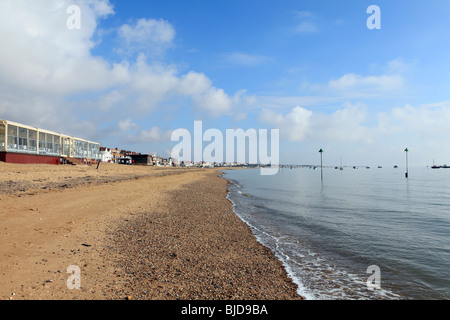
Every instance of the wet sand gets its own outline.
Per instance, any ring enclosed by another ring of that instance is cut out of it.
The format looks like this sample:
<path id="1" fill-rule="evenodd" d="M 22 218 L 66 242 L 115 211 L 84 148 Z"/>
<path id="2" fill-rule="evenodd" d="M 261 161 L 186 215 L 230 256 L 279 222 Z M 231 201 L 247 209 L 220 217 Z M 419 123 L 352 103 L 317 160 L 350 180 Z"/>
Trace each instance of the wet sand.
<path id="1" fill-rule="evenodd" d="M 143 300 L 234 300 L 292 300 L 301 299 L 296 292 L 297 287 L 287 276 L 285 269 L 271 251 L 258 242 L 247 225 L 238 218 L 232 209 L 232 204 L 226 199 L 227 183 L 216 169 L 143 167 L 108 164 L 101 164 L 98 170 L 93 166 L 14 165 L 0 162 L 0 289 L 0 299 L 28 300 L 33 299 L 58 300 L 120 300 L 124 299 Z M 77 266 L 80 271 L 80 289 L 68 289 L 68 266 Z"/>

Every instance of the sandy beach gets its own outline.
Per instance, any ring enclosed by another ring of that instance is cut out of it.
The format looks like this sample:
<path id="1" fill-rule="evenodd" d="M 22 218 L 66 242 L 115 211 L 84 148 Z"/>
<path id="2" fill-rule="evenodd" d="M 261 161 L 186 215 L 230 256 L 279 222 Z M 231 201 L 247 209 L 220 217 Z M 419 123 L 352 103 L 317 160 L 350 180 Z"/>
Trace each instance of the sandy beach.
<path id="1" fill-rule="evenodd" d="M 297 286 L 291 281 L 279 260 L 265 247 L 258 242 L 247 225 L 238 218 L 227 198 L 227 182 L 217 169 L 140 167 L 101 163 L 98 169 L 94 166 L 17 165 L 0 162 L 0 293 L 0 299 L 27 300 L 33 299 L 58 300 L 173 300 L 177 299 L 190 300 L 233 300 L 296 300 L 302 298 L 296 294 Z M 80 289 L 70 289 L 66 284 L 71 274 L 66 272 L 71 265 L 80 269 Z"/>

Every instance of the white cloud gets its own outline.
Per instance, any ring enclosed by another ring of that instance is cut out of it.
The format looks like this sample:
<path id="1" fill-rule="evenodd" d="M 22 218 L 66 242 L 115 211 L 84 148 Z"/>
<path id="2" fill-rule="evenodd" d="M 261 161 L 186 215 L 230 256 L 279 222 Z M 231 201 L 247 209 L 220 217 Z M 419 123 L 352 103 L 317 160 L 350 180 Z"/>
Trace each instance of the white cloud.
<path id="1" fill-rule="evenodd" d="M 315 14 L 309 11 L 296 11 L 294 14 L 296 20 L 298 21 L 296 26 L 292 28 L 292 32 L 296 34 L 311 34 L 318 33 L 320 30 L 316 23 L 317 18 Z"/>
<path id="2" fill-rule="evenodd" d="M 390 91 L 394 91 L 402 88 L 404 84 L 404 80 L 402 76 L 398 75 L 365 76 L 354 74 L 347 74 L 336 80 L 331 80 L 328 85 L 330 89 L 338 91 L 361 90 L 369 89 L 372 90 Z"/>
<path id="3" fill-rule="evenodd" d="M 316 140 L 328 141 L 349 142 L 357 141 L 367 143 L 372 143 L 376 135 L 376 129 L 369 127 L 366 123 L 368 119 L 368 114 L 365 109 L 365 105 L 356 105 L 345 103 L 343 107 L 330 114 L 319 113 L 315 113 L 312 119 L 311 129 L 312 135 L 308 138 Z"/>
<path id="4" fill-rule="evenodd" d="M 347 73 L 341 76 L 322 83 L 311 83 L 304 78 L 298 87 L 303 93 L 320 97 L 325 101 L 327 97 L 342 102 L 346 99 L 363 99 L 382 98 L 404 96 L 411 93 L 408 89 L 410 85 L 407 74 L 413 67 L 413 63 L 406 63 L 402 58 L 389 61 L 382 65 L 371 64 L 369 68 L 372 74 L 365 75 L 354 73 Z"/>
<path id="5" fill-rule="evenodd" d="M 442 137 L 446 137 L 450 135 L 450 101 L 435 104 L 423 105 L 416 107 L 410 105 L 406 105 L 403 107 L 392 109 L 389 115 L 390 120 L 389 124 L 392 131 L 401 132 L 408 132 L 416 138 L 439 139 Z"/>
<path id="6" fill-rule="evenodd" d="M 193 100 L 194 105 L 198 110 L 206 112 L 212 116 L 215 117 L 228 113 L 232 110 L 232 99 L 225 93 L 223 89 L 218 89 L 214 87 L 211 87 L 200 95 L 194 95 Z"/>
<path id="7" fill-rule="evenodd" d="M 297 11 L 295 12 L 295 16 L 297 19 L 314 18 L 315 18 L 315 14 L 311 13 L 313 12 L 307 11 Z"/>
<path id="8" fill-rule="evenodd" d="M 122 82 L 123 67 L 119 65 L 110 65 L 102 59 L 94 57 L 89 52 L 95 45 L 92 39 L 96 31 L 98 20 L 104 18 L 114 11 L 108 1 L 53 1 L 49 0 L 39 1 L 6 0 L 0 2 L 0 38 L 3 43 L 0 56 L 0 117 L 71 134 L 80 133 L 92 134 L 96 127 L 92 122 L 79 120 L 71 109 L 74 105 L 66 98 L 72 94 L 94 92 Z M 81 28 L 77 30 L 68 30 L 66 22 L 69 16 L 66 11 L 67 7 L 75 3 L 81 7 Z"/>
<path id="9" fill-rule="evenodd" d="M 292 108 L 286 113 L 265 110 L 261 111 L 259 121 L 280 129 L 280 134 L 288 141 L 307 143 L 314 145 L 327 145 L 330 152 L 333 148 L 334 156 L 347 155 L 347 160 L 364 160 L 364 164 L 373 161 L 381 162 L 396 159 L 402 155 L 402 151 L 406 146 L 415 152 L 411 162 L 416 165 L 429 165 L 434 157 L 440 163 L 449 163 L 450 147 L 445 142 L 450 133 L 450 100 L 439 103 L 415 106 L 407 105 L 383 112 L 372 110 L 365 104 L 355 104 L 345 103 L 338 109 L 330 113 L 309 110 L 301 107 Z"/>
<path id="10" fill-rule="evenodd" d="M 256 102 L 252 104 L 262 109 L 283 110 L 291 109 L 293 105 L 302 105 L 311 107 L 312 106 L 336 104 L 337 98 L 329 95 L 321 95 L 287 96 L 266 96 L 260 95 L 255 97 L 254 98 Z"/>
<path id="11" fill-rule="evenodd" d="M 192 98 L 193 105 L 200 114 L 200 116 L 218 117 L 224 115 L 231 116 L 234 121 L 242 121 L 246 119 L 249 111 L 252 108 L 256 105 L 257 101 L 255 97 L 248 95 L 246 90 L 240 90 L 231 96 L 225 93 L 223 89 L 219 89 L 215 87 L 211 87 L 200 94 L 193 95 Z"/>
<path id="12" fill-rule="evenodd" d="M 201 73 L 191 71 L 181 77 L 178 87 L 179 92 L 184 95 L 193 95 L 200 94 L 207 91 L 212 85 L 212 81 L 205 75 Z"/>
<path id="13" fill-rule="evenodd" d="M 280 135 L 285 138 L 291 141 L 300 141 L 304 140 L 309 130 L 311 117 L 313 112 L 302 107 L 298 106 L 291 110 L 288 114 L 284 115 L 267 109 L 262 111 L 260 115 L 260 121 L 271 125 L 275 128 L 280 129 Z"/>
<path id="14" fill-rule="evenodd" d="M 111 91 L 106 94 L 101 96 L 100 96 L 98 100 L 95 103 L 95 107 L 100 109 L 102 111 L 106 111 L 110 110 L 119 104 L 124 102 L 126 98 L 124 95 L 116 90 Z"/>
<path id="15" fill-rule="evenodd" d="M 403 74 L 410 70 L 412 68 L 413 64 L 414 63 L 406 63 L 403 59 L 399 58 L 398 58 L 388 62 L 387 67 L 387 72 L 391 74 Z"/>
<path id="16" fill-rule="evenodd" d="M 91 56 L 90 51 L 94 45 L 92 39 L 97 26 L 97 21 L 110 12 L 107 1 L 89 2 L 79 2 L 82 14 L 81 30 L 69 30 L 66 25 L 67 14 L 66 9 L 73 1 L 10 1 L 6 0 L 0 2 L 0 19 L 2 23 L 0 29 L 0 36 L 3 44 L 0 53 L 0 85 L 30 90 L 38 93 L 51 94 L 61 94 L 92 89 L 102 89 L 115 80 L 109 76 L 109 65 L 102 60 Z"/>
<path id="17" fill-rule="evenodd" d="M 125 24 L 120 27 L 118 31 L 118 37 L 123 41 L 125 48 L 123 47 L 118 51 L 128 53 L 138 51 L 143 51 L 149 54 L 161 55 L 171 45 L 176 33 L 174 28 L 169 22 L 162 19 L 157 20 L 155 19 L 140 19 L 133 25 Z"/>
<path id="18" fill-rule="evenodd" d="M 299 34 L 311 34 L 319 32 L 319 30 L 318 26 L 314 23 L 310 21 L 303 21 L 293 28 L 293 32 Z"/>
<path id="19" fill-rule="evenodd" d="M 127 135 L 123 141 L 124 143 L 139 144 L 151 143 L 162 142 L 170 141 L 172 131 L 163 132 L 160 127 L 156 126 L 149 129 L 140 131 L 135 134 L 131 134 Z"/>
<path id="20" fill-rule="evenodd" d="M 125 132 L 136 130 L 139 127 L 131 120 L 133 119 L 126 119 L 118 122 L 117 126 L 120 132 L 124 133 Z"/>
<path id="21" fill-rule="evenodd" d="M 315 112 L 299 106 L 292 108 L 289 112 L 285 114 L 266 109 L 260 112 L 260 121 L 269 124 L 275 128 L 280 129 L 281 136 L 290 141 L 331 141 L 348 142 L 359 141 L 369 143 L 373 142 L 375 131 L 364 123 L 368 120 L 368 116 L 363 105 L 357 105 L 345 104 L 343 107 L 330 114 Z"/>
<path id="22" fill-rule="evenodd" d="M 179 81 L 179 77 L 177 73 L 177 69 L 174 67 L 148 63 L 145 55 L 141 54 L 136 63 L 131 66 L 130 67 L 131 78 L 129 83 L 120 88 L 129 99 L 129 111 L 134 111 L 138 112 L 145 111 L 151 111 L 161 102 L 167 99 L 173 91 L 177 88 Z"/>
<path id="23" fill-rule="evenodd" d="M 321 97 L 321 100 L 332 99 L 336 101 L 346 99 L 368 99 L 380 97 L 386 98 L 387 96 L 393 97 L 396 95 L 403 95 L 407 93 L 408 84 L 405 78 L 402 74 L 394 74 L 370 75 L 366 76 L 353 73 L 348 73 L 336 79 L 332 79 L 326 83 L 310 83 L 304 79 L 298 88 L 303 92 L 308 94 L 312 94 L 317 97 Z"/>
<path id="24" fill-rule="evenodd" d="M 85 5 L 89 6 L 92 10 L 92 13 L 99 17 L 103 18 L 110 15 L 114 14 L 114 10 L 112 5 L 110 4 L 108 0 L 76 0 L 74 4 L 82 6 Z M 91 12 L 87 12 L 88 15 Z"/>
<path id="25" fill-rule="evenodd" d="M 126 112 L 134 116 L 145 115 L 157 109 L 158 105 L 162 103 L 173 101 L 180 97 L 185 97 L 189 98 L 193 109 L 201 115 L 205 117 L 217 117 L 226 114 L 231 114 L 236 110 L 243 111 L 241 107 L 252 101 L 251 98 L 246 96 L 244 91 L 239 91 L 233 96 L 228 95 L 223 89 L 214 87 L 212 82 L 205 74 L 192 71 L 180 75 L 176 67 L 157 64 L 148 64 L 145 55 L 141 54 L 138 58 L 136 63 L 129 66 L 128 75 L 129 81 L 100 98 L 97 103 L 100 106 L 105 110 L 110 110 L 114 105 L 118 108 L 125 103 L 127 104 Z"/>
<path id="26" fill-rule="evenodd" d="M 235 65 L 242 66 L 253 67 L 268 63 L 274 60 L 273 59 L 273 58 L 267 56 L 261 55 L 251 54 L 247 54 L 238 52 L 234 52 L 234 53 L 225 54 L 222 58 L 222 62 L 229 65 Z"/>
<path id="27" fill-rule="evenodd" d="M 126 49 L 136 50 L 137 55 L 134 61 L 125 60 L 119 63 L 110 63 L 101 57 L 92 55 L 91 51 L 97 43 L 92 40 L 98 36 L 98 21 L 114 13 L 113 6 L 106 0 L 91 1 L 47 0 L 37 1 L 5 0 L 0 2 L 0 38 L 3 44 L 0 54 L 0 117 L 6 119 L 79 136 L 97 137 L 101 134 L 113 135 L 112 127 L 116 125 L 123 129 L 131 129 L 134 118 L 146 117 L 160 105 L 174 102 L 174 109 L 184 107 L 192 108 L 204 116 L 219 116 L 225 113 L 230 114 L 248 100 L 243 94 L 229 95 L 221 88 L 216 88 L 205 74 L 193 71 L 181 74 L 176 66 L 157 62 L 152 55 L 155 48 L 163 50 L 172 44 L 175 34 L 173 26 L 165 20 L 142 19 L 133 24 L 127 24 L 119 28 L 120 40 L 127 45 Z M 69 30 L 65 22 L 69 16 L 66 11 L 67 7 L 75 3 L 81 7 L 81 29 Z M 156 139 L 157 129 L 141 130 L 145 138 Z M 100 129 L 98 123 L 106 120 L 109 129 Z M 176 99 L 185 100 L 192 101 L 189 105 L 181 104 Z M 245 118 L 245 112 L 240 108 L 239 118 Z M 84 120 L 80 117 L 82 111 Z"/>
<path id="28" fill-rule="evenodd" d="M 131 26 L 127 24 L 123 25 L 119 30 L 118 34 L 120 38 L 124 39 L 128 44 L 134 44 L 132 43 L 143 44 L 149 42 L 166 43 L 170 43 L 173 39 L 175 35 L 175 31 L 170 23 L 162 19 L 157 20 L 155 19 L 139 19 L 135 25 Z"/>

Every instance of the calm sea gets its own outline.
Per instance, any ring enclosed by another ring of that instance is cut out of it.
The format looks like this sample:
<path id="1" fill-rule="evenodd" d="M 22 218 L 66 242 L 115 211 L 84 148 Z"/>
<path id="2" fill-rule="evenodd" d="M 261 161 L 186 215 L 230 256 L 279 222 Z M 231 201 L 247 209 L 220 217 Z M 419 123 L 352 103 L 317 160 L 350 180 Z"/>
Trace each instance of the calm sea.
<path id="1" fill-rule="evenodd" d="M 346 168 L 339 170 L 324 167 L 324 179 L 322 184 L 319 170 L 305 168 L 281 169 L 275 176 L 262 176 L 258 169 L 224 170 L 224 177 L 231 182 L 228 197 L 233 202 L 235 212 L 249 225 L 260 242 L 271 249 L 282 262 L 290 276 L 299 286 L 298 293 L 309 299 L 450 299 L 450 169 L 431 169 L 426 168 L 409 168 L 409 179 L 405 179 L 403 169 L 387 168 Z M 368 266 L 378 266 L 380 273 L 380 289 L 368 289 L 367 282 L 372 273 Z"/>

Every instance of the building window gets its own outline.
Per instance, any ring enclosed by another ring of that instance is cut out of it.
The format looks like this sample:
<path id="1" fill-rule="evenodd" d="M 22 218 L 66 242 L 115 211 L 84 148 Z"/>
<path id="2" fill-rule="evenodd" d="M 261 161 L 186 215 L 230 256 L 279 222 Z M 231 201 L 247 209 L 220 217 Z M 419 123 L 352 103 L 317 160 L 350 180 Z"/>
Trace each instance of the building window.
<path id="1" fill-rule="evenodd" d="M 99 148 L 100 148 L 98 144 L 90 143 L 89 144 L 89 157 L 92 159 L 99 159 Z"/>
<path id="2" fill-rule="evenodd" d="M 8 125 L 8 131 L 7 129 L 8 135 L 7 141 L 8 147 L 7 145 L 8 151 L 13 151 L 18 149 L 18 127 L 12 125 Z"/>
<path id="3" fill-rule="evenodd" d="M 77 140 L 75 140 L 74 143 L 74 157 L 77 158 L 81 158 L 82 156 L 82 146 L 81 141 Z"/>
<path id="4" fill-rule="evenodd" d="M 39 154 L 46 154 L 46 134 L 42 132 L 40 132 L 39 135 Z"/>
<path id="5" fill-rule="evenodd" d="M 55 135 L 53 137 L 53 154 L 56 155 L 60 155 L 61 151 L 60 137 Z"/>
<path id="6" fill-rule="evenodd" d="M 6 130 L 5 125 L 4 123 L 0 123 L 0 151 L 5 151 L 5 146 L 6 148 L 5 141 L 5 137 L 6 135 L 5 128 Z"/>
<path id="7" fill-rule="evenodd" d="M 53 152 L 53 135 L 49 134 L 46 134 L 46 153 L 48 154 L 52 154 Z"/>
<path id="8" fill-rule="evenodd" d="M 65 137 L 67 138 L 62 138 L 63 142 L 63 147 L 62 145 L 63 151 L 63 155 L 64 155 L 68 157 L 73 157 L 73 141 L 71 138 Z"/>
<path id="9" fill-rule="evenodd" d="M 41 154 L 54 155 L 60 155 L 60 137 L 56 135 L 53 135 L 48 133 L 44 133 L 40 132 L 39 137 L 39 153 Z"/>
<path id="10" fill-rule="evenodd" d="M 22 151 L 28 151 L 28 130 L 24 128 L 19 127 L 19 150 Z"/>
<path id="11" fill-rule="evenodd" d="M 74 157 L 77 158 L 88 158 L 88 144 L 86 141 L 76 140 L 74 142 L 75 147 L 74 150 L 75 152 Z"/>
<path id="12" fill-rule="evenodd" d="M 29 129 L 28 132 L 28 150 L 31 152 L 36 153 L 37 151 L 37 132 L 38 131 Z"/>
<path id="13" fill-rule="evenodd" d="M 82 150 L 83 158 L 88 158 L 88 143 L 86 142 L 82 142 Z"/>

